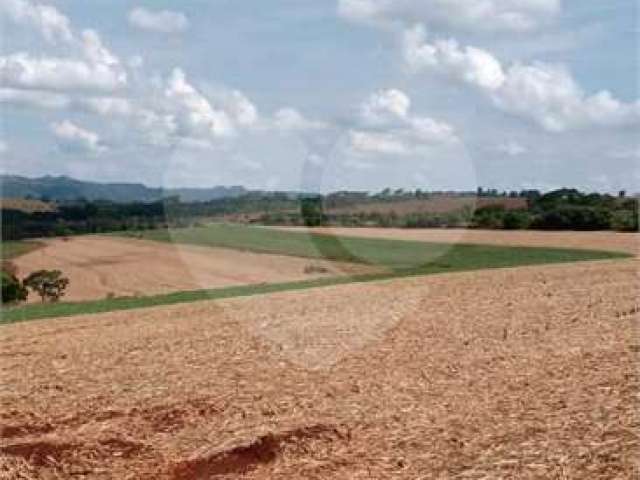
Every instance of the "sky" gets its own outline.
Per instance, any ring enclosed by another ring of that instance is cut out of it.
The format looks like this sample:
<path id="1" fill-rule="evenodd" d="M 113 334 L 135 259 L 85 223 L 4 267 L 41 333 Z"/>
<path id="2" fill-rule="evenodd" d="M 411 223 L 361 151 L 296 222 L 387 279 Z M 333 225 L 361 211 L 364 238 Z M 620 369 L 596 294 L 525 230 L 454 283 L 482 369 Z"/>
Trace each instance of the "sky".
<path id="1" fill-rule="evenodd" d="M 639 6 L 638 0 L 283 0 L 164 0 L 142 1 L 102 0 L 1 0 L 0 5 L 0 153 L 2 172 L 27 176 L 66 175 L 85 180 L 139 182 L 152 186 L 183 187 L 238 185 L 259 189 L 322 191 L 396 188 L 432 190 L 474 190 L 479 186 L 502 189 L 573 187 L 601 191 L 640 191 Z"/>

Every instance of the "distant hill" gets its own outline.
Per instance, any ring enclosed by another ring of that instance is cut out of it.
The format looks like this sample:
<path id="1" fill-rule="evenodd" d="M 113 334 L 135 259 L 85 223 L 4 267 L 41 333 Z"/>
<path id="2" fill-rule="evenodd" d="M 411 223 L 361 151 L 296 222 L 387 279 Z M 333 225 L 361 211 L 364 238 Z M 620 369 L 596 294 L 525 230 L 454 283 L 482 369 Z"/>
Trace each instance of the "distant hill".
<path id="1" fill-rule="evenodd" d="M 82 198 L 92 201 L 103 200 L 120 203 L 133 202 L 150 202 L 173 196 L 179 196 L 182 201 L 206 201 L 230 197 L 238 197 L 248 192 L 245 188 L 240 186 L 203 188 L 189 188 L 167 189 L 148 187 L 142 184 L 132 183 L 103 183 L 82 181 L 64 176 L 48 176 L 37 178 L 32 178 L 10 175 L 0 175 L 1 190 L 0 196 L 6 198 L 23 198 L 46 199 L 50 201 L 61 202 L 73 201 Z"/>

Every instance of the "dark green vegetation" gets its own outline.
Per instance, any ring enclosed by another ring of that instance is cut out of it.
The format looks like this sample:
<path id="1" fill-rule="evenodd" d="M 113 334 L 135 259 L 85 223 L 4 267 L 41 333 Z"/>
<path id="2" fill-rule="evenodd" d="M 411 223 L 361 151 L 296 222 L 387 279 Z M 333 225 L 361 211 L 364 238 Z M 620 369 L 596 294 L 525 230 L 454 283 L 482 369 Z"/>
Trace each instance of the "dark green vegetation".
<path id="1" fill-rule="evenodd" d="M 216 224 L 211 226 L 184 229 L 143 231 L 127 234 L 132 237 L 158 241 L 221 247 L 315 258 L 323 258 L 369 264 L 384 270 L 376 274 L 337 277 L 315 280 L 274 284 L 264 284 L 174 293 L 147 297 L 117 298 L 77 303 L 60 303 L 48 305 L 28 305 L 5 310 L 1 322 L 6 323 L 35 319 L 86 314 L 189 302 L 200 300 L 227 298 L 356 282 L 364 282 L 418 275 L 492 268 L 605 259 L 624 258 L 629 255 L 619 253 L 547 248 L 501 247 L 492 246 L 439 244 L 393 240 L 334 236 L 269 230 L 265 228 L 223 224 Z"/>
<path id="2" fill-rule="evenodd" d="M 25 301 L 28 296 L 28 290 L 20 280 L 12 273 L 3 269 L 0 273 L 0 277 L 1 295 L 0 300 L 2 304 L 11 304 Z"/>
<path id="3" fill-rule="evenodd" d="M 336 199 L 332 197 L 324 198 L 322 202 L 323 209 L 315 205 L 312 210 L 305 202 L 301 212 L 275 212 L 265 213 L 258 218 L 258 222 L 268 225 L 302 225 L 363 226 L 407 228 L 459 227 L 464 228 L 561 230 L 593 230 L 638 231 L 638 198 L 628 197 L 624 191 L 615 196 L 604 194 L 586 194 L 574 189 L 561 189 L 543 194 L 535 190 L 516 192 L 478 191 L 475 197 L 477 204 L 474 210 L 471 206 L 455 207 L 455 199 L 460 199 L 461 195 L 449 194 L 452 206 L 444 211 L 412 211 L 408 206 L 411 198 L 429 201 L 429 195 L 419 191 L 389 193 L 372 197 L 378 200 L 376 204 L 363 200 L 352 205 L 354 209 L 342 208 L 335 210 Z M 356 197 L 348 196 L 349 201 L 356 202 Z M 526 200 L 518 206 L 517 199 Z M 442 204 L 443 196 L 437 197 Z"/>
<path id="4" fill-rule="evenodd" d="M 15 208 L 2 208 L 2 239 L 7 240 L 148 229 L 176 228 L 202 224 L 213 220 L 270 225 L 322 225 L 415 228 L 446 227 L 510 229 L 599 230 L 638 231 L 638 199 L 621 192 L 616 196 L 605 194 L 586 194 L 573 189 L 562 189 L 543 194 L 536 190 L 505 192 L 480 189 L 476 192 L 429 192 L 386 189 L 379 193 L 357 192 L 337 192 L 325 195 L 315 195 L 287 192 L 234 191 L 223 197 L 205 201 L 191 201 L 194 195 L 164 197 L 160 200 L 127 203 L 79 198 L 56 204 L 51 211 L 25 211 Z M 96 196 L 102 189 L 96 187 Z"/>
<path id="5" fill-rule="evenodd" d="M 61 297 L 65 294 L 66 289 L 69 284 L 69 279 L 63 276 L 62 272 L 58 270 L 38 270 L 28 275 L 22 282 L 24 288 L 32 290 L 40 296 L 42 302 L 58 302 Z"/>
<path id="6" fill-rule="evenodd" d="M 638 198 L 627 198 L 625 192 L 620 192 L 618 197 L 596 194 L 585 194 L 573 189 L 562 189 L 543 194 L 531 195 L 528 202 L 528 208 L 515 211 L 509 211 L 502 207 L 495 206 L 478 209 L 474 212 L 473 223 L 476 227 L 485 228 L 560 230 L 601 230 L 638 231 Z"/>
<path id="7" fill-rule="evenodd" d="M 32 241 L 27 242 L 19 241 L 3 241 L 0 245 L 0 260 L 5 261 L 23 255 L 40 247 L 41 245 L 40 243 Z"/>

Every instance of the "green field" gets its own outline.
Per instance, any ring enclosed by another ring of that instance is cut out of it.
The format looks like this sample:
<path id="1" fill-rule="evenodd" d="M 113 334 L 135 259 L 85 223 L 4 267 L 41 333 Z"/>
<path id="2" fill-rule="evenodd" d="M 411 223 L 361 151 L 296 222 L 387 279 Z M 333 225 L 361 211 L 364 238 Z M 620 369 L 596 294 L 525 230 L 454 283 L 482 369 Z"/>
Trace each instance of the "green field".
<path id="1" fill-rule="evenodd" d="M 346 237 L 272 230 L 264 228 L 222 224 L 215 224 L 210 226 L 168 231 L 158 230 L 130 233 L 124 236 L 156 241 L 180 243 L 291 255 L 309 258 L 321 258 L 366 264 L 380 267 L 381 273 L 353 276 L 343 276 L 315 280 L 270 284 L 251 285 L 174 293 L 142 297 L 117 298 L 75 303 L 33 304 L 4 309 L 0 323 L 11 323 L 19 321 L 105 312 L 190 302 L 202 300 L 228 298 L 357 282 L 365 282 L 410 276 L 494 268 L 620 258 L 630 257 L 624 253 L 548 248 L 507 247 L 454 244 L 442 244 L 395 240 Z"/>
<path id="2" fill-rule="evenodd" d="M 288 231 L 229 224 L 214 224 L 204 227 L 169 230 L 153 230 L 120 235 L 149 240 L 235 249 L 361 263 L 382 267 L 399 274 L 438 273 L 445 271 L 456 271 L 502 267 L 625 257 L 625 254 L 597 251 L 551 248 L 509 247 L 482 245 L 432 243 L 413 241 L 351 237 L 339 237 L 331 235 Z"/>
<path id="3" fill-rule="evenodd" d="M 25 254 L 38 248 L 42 245 L 38 242 L 14 241 L 1 242 L 0 253 L 0 260 L 9 260 Z"/>

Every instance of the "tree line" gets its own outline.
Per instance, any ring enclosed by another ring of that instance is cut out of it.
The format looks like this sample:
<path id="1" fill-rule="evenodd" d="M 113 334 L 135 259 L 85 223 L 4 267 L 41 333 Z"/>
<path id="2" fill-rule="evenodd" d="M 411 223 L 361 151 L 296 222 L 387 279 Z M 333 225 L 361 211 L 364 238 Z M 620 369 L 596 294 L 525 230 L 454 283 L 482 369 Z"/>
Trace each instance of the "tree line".
<path id="1" fill-rule="evenodd" d="M 294 194 L 284 192 L 264 193 L 250 193 L 241 197 L 218 199 L 205 202 L 182 202 L 176 197 L 148 203 L 120 203 L 80 200 L 60 205 L 51 212 L 26 212 L 14 209 L 2 209 L 2 240 L 9 240 L 119 231 L 187 227 L 213 220 L 239 220 L 270 225 L 311 225 L 371 226 L 409 228 L 448 227 L 503 229 L 605 230 L 638 231 L 638 199 L 621 192 L 618 196 L 595 193 L 584 193 L 574 189 L 562 189 L 544 193 L 534 190 L 507 192 L 484 190 L 472 193 L 405 191 L 388 189 L 375 194 L 364 192 L 338 192 L 326 195 Z M 513 209 L 498 205 L 485 206 L 477 209 L 466 207 L 444 213 L 412 212 L 400 213 L 375 211 L 375 204 L 370 210 L 360 208 L 358 212 L 328 213 L 330 209 L 415 199 L 427 200 L 437 195 L 488 197 L 517 197 L 526 199 L 526 208 Z"/>
<path id="2" fill-rule="evenodd" d="M 594 193 L 584 193 L 574 189 L 560 189 L 543 194 L 535 190 L 499 194 L 495 191 L 481 192 L 485 196 L 519 196 L 527 199 L 526 208 L 510 209 L 502 205 L 484 206 L 475 210 L 468 206 L 458 210 L 441 213 L 417 212 L 397 213 L 393 211 L 384 213 L 373 211 L 335 214 L 326 212 L 326 203 L 322 196 L 311 197 L 302 200 L 300 212 L 276 212 L 263 214 L 258 221 L 270 225 L 343 226 L 364 226 L 410 228 L 433 228 L 440 227 L 455 228 L 566 230 L 611 230 L 631 232 L 637 232 L 639 228 L 638 198 L 626 197 L 626 192 L 620 192 L 618 196 Z"/>

